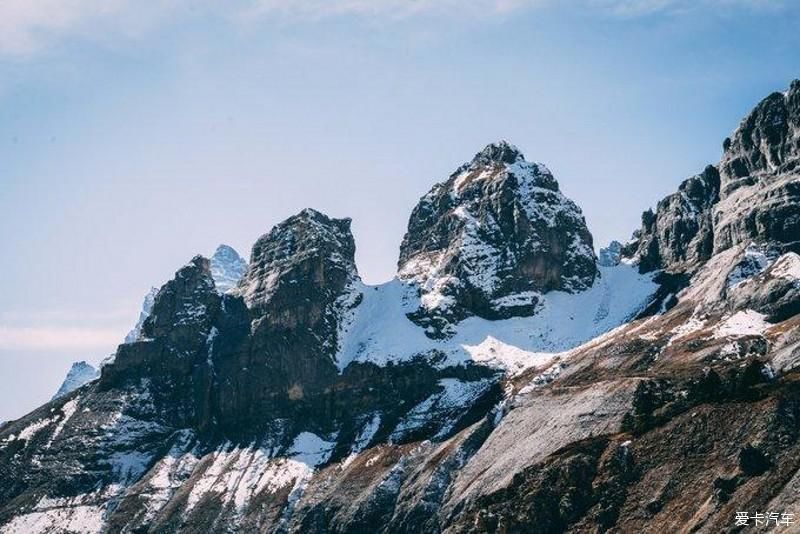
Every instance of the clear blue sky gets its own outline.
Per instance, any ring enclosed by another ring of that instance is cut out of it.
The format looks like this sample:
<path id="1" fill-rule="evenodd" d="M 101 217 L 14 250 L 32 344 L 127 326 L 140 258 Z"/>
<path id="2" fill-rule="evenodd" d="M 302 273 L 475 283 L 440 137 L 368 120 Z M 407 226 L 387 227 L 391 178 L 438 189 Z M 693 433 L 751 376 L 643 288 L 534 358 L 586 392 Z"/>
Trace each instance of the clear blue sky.
<path id="1" fill-rule="evenodd" d="M 597 244 L 628 237 L 644 211 L 688 176 L 719 159 L 722 140 L 758 100 L 800 76 L 800 10 L 792 0 L 239 0 L 228 2 L 177 0 L 10 0 L 0 4 L 0 370 L 0 420 L 16 417 L 50 397 L 72 360 L 97 361 L 112 351 L 136 318 L 141 299 L 150 286 L 160 284 L 196 252 L 210 254 L 218 243 L 229 243 L 246 256 L 253 241 L 275 223 L 307 206 L 353 220 L 359 270 L 368 283 L 391 278 L 408 215 L 419 197 L 487 143 L 504 137 L 519 146 L 529 159 L 544 162 L 553 171 L 565 192 L 582 206 Z"/>

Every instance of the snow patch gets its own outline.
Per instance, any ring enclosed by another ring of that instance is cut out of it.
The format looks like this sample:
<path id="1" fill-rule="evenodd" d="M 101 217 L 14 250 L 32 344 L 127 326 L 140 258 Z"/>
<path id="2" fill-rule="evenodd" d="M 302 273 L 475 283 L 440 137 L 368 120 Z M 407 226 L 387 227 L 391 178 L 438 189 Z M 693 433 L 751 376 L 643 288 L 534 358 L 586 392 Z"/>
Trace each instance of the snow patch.
<path id="1" fill-rule="evenodd" d="M 600 274 L 590 289 L 577 293 L 552 291 L 543 296 L 534 316 L 492 321 L 476 317 L 467 318 L 455 326 L 453 336 L 445 340 L 434 340 L 427 337 L 422 329 L 409 320 L 406 316 L 419 308 L 419 299 L 415 285 L 398 279 L 376 286 L 369 286 L 359 283 L 358 289 L 364 298 L 340 332 L 340 346 L 335 360 L 341 371 L 352 362 L 370 362 L 381 365 L 435 355 L 445 355 L 437 364 L 443 367 L 475 361 L 516 372 L 529 367 L 541 365 L 554 354 L 576 347 L 624 323 L 649 303 L 657 287 L 650 274 L 641 275 L 636 267 L 622 264 L 612 267 L 599 267 Z"/>
<path id="2" fill-rule="evenodd" d="M 739 337 L 754 335 L 760 335 L 771 326 L 765 319 L 766 316 L 753 310 L 740 311 L 724 319 L 714 330 L 714 338 Z"/>

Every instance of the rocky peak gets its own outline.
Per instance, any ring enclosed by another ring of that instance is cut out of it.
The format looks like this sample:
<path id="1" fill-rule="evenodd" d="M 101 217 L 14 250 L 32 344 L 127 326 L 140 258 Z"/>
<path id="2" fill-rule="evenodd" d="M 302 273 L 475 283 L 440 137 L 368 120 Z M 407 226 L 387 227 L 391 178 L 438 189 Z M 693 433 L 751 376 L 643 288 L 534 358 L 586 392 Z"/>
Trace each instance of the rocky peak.
<path id="1" fill-rule="evenodd" d="M 774 241 L 786 249 L 797 251 L 800 247 L 800 179 L 800 81 L 796 79 L 786 93 L 773 93 L 762 101 L 741 123 L 731 138 L 724 142 L 725 153 L 720 164 L 721 176 L 720 202 L 714 207 L 714 252 L 720 252 L 738 244 L 754 241 Z"/>
<path id="2" fill-rule="evenodd" d="M 230 290 L 236 286 L 244 275 L 247 268 L 247 262 L 231 247 L 221 243 L 217 248 L 210 260 L 210 270 L 217 289 L 220 293 L 224 293 Z"/>
<path id="3" fill-rule="evenodd" d="M 64 380 L 52 399 L 57 399 L 77 389 L 83 385 L 99 377 L 99 371 L 92 365 L 85 361 L 81 361 L 73 363 Z"/>
<path id="4" fill-rule="evenodd" d="M 524 156 L 518 148 L 504 140 L 489 144 L 482 150 L 476 154 L 471 162 L 467 165 L 472 168 L 476 168 L 483 167 L 494 164 L 512 164 L 517 161 L 524 160 Z"/>
<path id="5" fill-rule="evenodd" d="M 219 301 L 210 269 L 210 260 L 198 254 L 186 265 L 177 271 L 174 278 L 163 286 L 156 295 L 151 314 L 144 322 L 142 333 L 145 338 L 153 338 L 171 335 L 187 329 L 192 330 L 196 327 L 207 323 Z"/>
<path id="6" fill-rule="evenodd" d="M 788 91 L 773 93 L 760 102 L 740 124 L 731 138 L 727 138 L 723 144 L 724 153 L 720 166 L 723 183 L 723 197 L 742 185 L 751 185 L 766 175 L 772 175 L 796 170 L 800 161 L 800 80 L 793 80 Z"/>
<path id="7" fill-rule="evenodd" d="M 238 290 L 257 319 L 268 318 L 273 326 L 312 325 L 322 318 L 326 307 L 347 291 L 348 287 L 359 278 L 354 258 L 355 244 L 350 228 L 351 222 L 350 218 L 338 219 L 332 218 L 312 209 L 306 209 L 275 226 L 271 231 L 257 240 L 252 250 L 250 264 Z"/>
<path id="8" fill-rule="evenodd" d="M 442 334 L 448 324 L 473 314 L 490 319 L 533 314 L 541 295 L 551 290 L 580 291 L 592 285 L 597 271 L 591 237 L 580 209 L 560 192 L 555 178 L 543 164 L 527 162 L 520 151 L 505 141 L 488 146 L 422 198 L 413 210 L 401 248 L 398 266 L 400 278 L 418 284 L 421 295 L 421 309 L 413 318 L 418 322 L 432 327 L 430 333 Z"/>
<path id="9" fill-rule="evenodd" d="M 720 178 L 716 167 L 709 165 L 699 174 L 687 179 L 679 185 L 678 191 L 659 201 L 655 211 L 647 210 L 642 214 L 642 226 L 637 236 L 637 240 L 626 247 L 622 252 L 624 256 L 631 256 L 638 260 L 641 270 L 648 271 L 663 269 L 670 271 L 681 271 L 692 270 L 710 257 L 713 252 L 713 232 L 712 209 L 719 199 Z"/>

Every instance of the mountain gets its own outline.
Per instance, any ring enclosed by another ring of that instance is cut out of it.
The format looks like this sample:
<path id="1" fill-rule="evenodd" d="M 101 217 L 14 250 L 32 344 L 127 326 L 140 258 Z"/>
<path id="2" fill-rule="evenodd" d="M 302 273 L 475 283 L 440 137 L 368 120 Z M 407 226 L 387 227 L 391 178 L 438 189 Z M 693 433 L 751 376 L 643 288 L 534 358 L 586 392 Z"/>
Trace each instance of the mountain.
<path id="1" fill-rule="evenodd" d="M 87 383 L 99 377 L 99 371 L 90 364 L 84 361 L 81 361 L 73 363 L 64 380 L 51 400 L 57 399 L 77 389 Z"/>
<path id="2" fill-rule="evenodd" d="M 217 290 L 224 293 L 237 286 L 247 269 L 247 263 L 231 246 L 220 244 L 210 259 L 210 268 Z"/>
<path id="3" fill-rule="evenodd" d="M 769 96 L 746 118 L 728 142 L 720 165 L 707 167 L 642 216 L 642 226 L 626 244 L 612 244 L 595 258 L 592 239 L 578 207 L 562 195 L 551 172 L 506 142 L 492 143 L 425 195 L 412 212 L 399 256 L 397 277 L 384 284 L 369 286 L 359 278 L 350 221 L 307 209 L 283 221 L 256 241 L 242 280 L 220 292 L 211 260 L 197 255 L 160 289 L 135 341 L 122 344 L 97 379 L 0 428 L 0 528 L 4 532 L 596 532 L 732 531 L 737 511 L 800 513 L 796 490 L 800 468 L 800 256 L 797 251 L 798 117 L 799 81 L 786 92 Z"/>
<path id="4" fill-rule="evenodd" d="M 139 317 L 134 327 L 124 338 L 124 343 L 131 343 L 137 341 L 140 337 L 145 320 L 148 318 L 152 310 L 156 296 L 159 289 L 154 287 L 145 295 Z"/>
<path id="5" fill-rule="evenodd" d="M 222 243 L 216 249 L 210 260 L 210 272 L 217 291 L 222 294 L 235 288 L 247 270 L 247 263 L 233 248 Z M 154 305 L 156 296 L 160 289 L 153 287 L 145 296 L 140 314 L 136 324 L 124 339 L 124 343 L 131 343 L 136 341 L 140 338 L 145 320 L 150 316 Z"/>
<path id="6" fill-rule="evenodd" d="M 419 325 L 428 326 L 429 335 L 440 336 L 447 333 L 454 323 L 472 315 L 492 319 L 533 314 L 545 293 L 555 290 L 578 292 L 591 287 L 597 273 L 591 237 L 580 209 L 560 192 L 558 182 L 542 163 L 528 163 L 519 149 L 504 141 L 487 146 L 470 161 L 457 169 L 445 182 L 437 184 L 420 201 L 413 211 L 400 249 L 399 274 L 402 279 L 415 281 L 422 295 L 420 311 L 412 317 Z"/>

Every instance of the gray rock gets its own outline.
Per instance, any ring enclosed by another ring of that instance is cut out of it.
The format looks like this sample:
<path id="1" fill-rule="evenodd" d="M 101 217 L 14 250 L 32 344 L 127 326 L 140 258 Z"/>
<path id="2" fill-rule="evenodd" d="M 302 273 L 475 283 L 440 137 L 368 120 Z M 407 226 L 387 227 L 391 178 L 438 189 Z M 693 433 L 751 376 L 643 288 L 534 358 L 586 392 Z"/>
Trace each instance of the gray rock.
<path id="1" fill-rule="evenodd" d="M 519 150 L 504 141 L 486 147 L 469 162 L 460 167 L 444 182 L 437 184 L 419 202 L 413 211 L 401 246 L 398 266 L 400 277 L 419 285 L 421 296 L 421 308 L 412 318 L 423 326 L 430 326 L 434 335 L 446 333 L 448 323 L 473 315 L 493 319 L 533 314 L 541 294 L 554 290 L 578 292 L 591 286 L 597 273 L 591 237 L 580 209 L 560 192 L 558 184 L 548 169 L 542 164 L 527 162 Z"/>
<path id="2" fill-rule="evenodd" d="M 679 186 L 678 191 L 659 201 L 655 212 L 648 210 L 642 214 L 642 226 L 634 241 L 623 249 L 623 255 L 635 258 L 644 272 L 660 269 L 670 272 L 693 271 L 713 254 L 713 234 L 712 209 L 719 199 L 720 178 L 716 168 L 709 165 L 702 173 L 686 180 Z"/>

